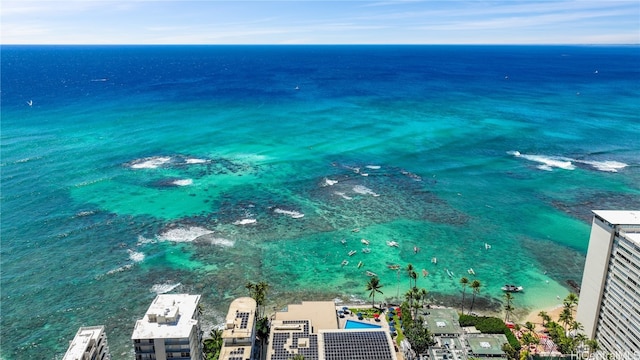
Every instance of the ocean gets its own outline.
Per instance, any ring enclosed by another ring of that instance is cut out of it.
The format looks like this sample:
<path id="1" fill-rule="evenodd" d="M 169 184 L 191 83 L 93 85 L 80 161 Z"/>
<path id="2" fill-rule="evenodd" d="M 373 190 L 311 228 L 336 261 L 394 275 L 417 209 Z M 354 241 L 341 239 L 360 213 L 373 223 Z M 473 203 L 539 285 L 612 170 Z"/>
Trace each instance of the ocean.
<path id="1" fill-rule="evenodd" d="M 1 46 L 1 359 L 60 359 L 79 326 L 105 325 L 113 359 L 134 359 L 130 335 L 157 293 L 201 293 L 205 310 L 205 331 L 222 321 L 231 299 L 247 295 L 246 282 L 267 281 L 270 311 L 293 301 L 335 299 L 338 303 L 371 302 L 365 287 L 370 272 L 380 276 L 383 294 L 375 302 L 393 302 L 410 288 L 405 268 L 410 262 L 418 272 L 417 286 L 427 289 L 432 303 L 460 307 L 462 275 L 482 283 L 474 311 L 499 312 L 503 306 L 501 286 L 511 283 L 525 288 L 514 296 L 513 307 L 522 312 L 551 307 L 580 284 L 588 241 L 592 209 L 640 209 L 640 46 L 319 46 Z M 388 268 L 400 264 L 402 272 Z"/>

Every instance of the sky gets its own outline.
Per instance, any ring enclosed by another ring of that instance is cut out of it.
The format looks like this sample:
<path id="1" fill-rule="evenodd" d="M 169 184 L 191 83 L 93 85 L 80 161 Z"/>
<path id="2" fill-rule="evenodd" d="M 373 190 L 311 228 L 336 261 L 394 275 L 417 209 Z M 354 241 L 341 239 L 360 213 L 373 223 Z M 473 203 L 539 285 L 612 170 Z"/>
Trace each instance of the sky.
<path id="1" fill-rule="evenodd" d="M 2 0 L 0 4 L 0 43 L 5 44 L 640 44 L 640 0 L 508 0 L 496 1 L 474 0 L 419 1 L 413 0 L 374 1 L 354 0 L 328 1 L 296 0 L 283 1 L 159 0 L 86 0 L 62 1 Z"/>

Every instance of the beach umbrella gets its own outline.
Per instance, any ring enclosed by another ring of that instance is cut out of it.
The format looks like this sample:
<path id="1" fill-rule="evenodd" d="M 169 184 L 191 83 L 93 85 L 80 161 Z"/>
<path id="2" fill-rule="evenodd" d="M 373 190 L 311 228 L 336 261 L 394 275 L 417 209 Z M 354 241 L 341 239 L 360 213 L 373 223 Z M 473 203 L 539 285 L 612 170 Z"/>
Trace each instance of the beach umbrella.
<path id="1" fill-rule="evenodd" d="M 391 327 L 389 329 L 393 332 L 397 331 L 395 330 L 397 329 L 393 326 L 389 326 Z"/>
<path id="2" fill-rule="evenodd" d="M 394 320 L 392 320 L 389 322 L 389 326 L 390 325 L 392 326 L 396 324 Z"/>
<path id="3" fill-rule="evenodd" d="M 376 313 L 372 315 L 374 316 L 373 317 L 377 319 L 379 318 L 380 314 Z"/>

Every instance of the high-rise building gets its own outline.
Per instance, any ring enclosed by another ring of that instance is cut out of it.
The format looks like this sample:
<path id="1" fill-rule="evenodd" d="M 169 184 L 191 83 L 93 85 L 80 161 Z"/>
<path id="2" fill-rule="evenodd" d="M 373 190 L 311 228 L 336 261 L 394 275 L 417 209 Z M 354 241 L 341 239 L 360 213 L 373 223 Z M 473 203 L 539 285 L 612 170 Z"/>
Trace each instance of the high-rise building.
<path id="1" fill-rule="evenodd" d="M 202 360 L 202 333 L 200 327 L 200 312 L 199 307 L 200 295 L 177 294 L 161 294 L 156 297 L 147 311 L 143 319 L 137 320 L 132 336 L 136 360 L 164 360 L 169 359 Z"/>
<path id="2" fill-rule="evenodd" d="M 80 327 L 74 338 L 70 343 L 69 347 L 62 360 L 110 360 L 110 357 L 106 334 L 103 326 L 92 326 L 90 327 Z"/>
<path id="3" fill-rule="evenodd" d="M 597 340 L 602 350 L 611 354 L 640 354 L 640 211 L 627 211 L 597 210 L 594 214 L 576 318 L 584 327 L 584 332 L 586 336 Z"/>
<path id="4" fill-rule="evenodd" d="M 255 348 L 256 330 L 256 313 L 257 303 L 253 298 L 247 297 L 236 298 L 230 305 L 222 334 L 223 344 L 219 356 L 219 360 L 247 360 L 256 358 L 255 353 L 257 349 Z"/>

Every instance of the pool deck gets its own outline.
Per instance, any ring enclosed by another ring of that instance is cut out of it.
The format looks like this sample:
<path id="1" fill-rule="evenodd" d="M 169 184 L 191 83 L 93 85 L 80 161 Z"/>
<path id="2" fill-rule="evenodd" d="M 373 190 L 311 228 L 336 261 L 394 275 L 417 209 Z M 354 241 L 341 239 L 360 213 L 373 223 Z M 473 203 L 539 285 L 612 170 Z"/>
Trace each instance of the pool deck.
<path id="1" fill-rule="evenodd" d="M 386 319 L 387 312 L 386 308 L 378 319 L 380 320 L 376 322 L 374 318 L 363 318 L 363 320 L 359 320 L 356 314 L 353 314 L 350 310 L 350 313 L 341 318 L 337 315 L 337 311 L 342 310 L 345 305 L 350 309 L 370 309 L 373 307 L 370 305 L 356 304 L 342 304 L 335 306 L 336 312 L 336 317 L 338 321 L 338 325 L 340 329 L 344 329 L 347 320 L 349 320 L 378 325 L 383 329 L 388 332 L 389 330 L 389 325 Z M 402 351 L 396 351 L 396 356 L 398 360 L 404 360 L 404 357 Z M 392 337 L 393 343 L 396 344 L 396 337 Z"/>

